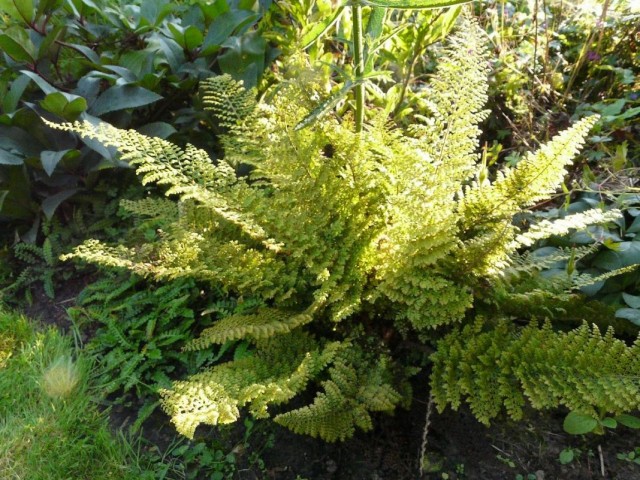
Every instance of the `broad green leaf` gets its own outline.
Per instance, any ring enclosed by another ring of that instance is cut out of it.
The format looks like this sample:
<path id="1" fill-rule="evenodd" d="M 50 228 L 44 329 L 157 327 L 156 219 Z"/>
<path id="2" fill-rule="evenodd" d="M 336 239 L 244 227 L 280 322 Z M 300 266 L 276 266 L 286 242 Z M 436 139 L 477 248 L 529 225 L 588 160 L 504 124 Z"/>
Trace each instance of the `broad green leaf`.
<path id="1" fill-rule="evenodd" d="M 640 241 L 633 241 L 631 242 L 620 242 L 615 244 L 616 249 L 603 252 L 597 255 L 593 261 L 593 265 L 604 270 L 613 270 L 637 264 L 640 264 Z"/>
<path id="2" fill-rule="evenodd" d="M 75 44 L 66 44 L 64 45 L 77 51 L 86 57 L 90 61 L 95 64 L 100 64 L 100 59 L 98 55 L 95 51 L 88 47 L 83 45 Z"/>
<path id="3" fill-rule="evenodd" d="M 626 414 L 616 415 L 615 420 L 616 418 L 617 422 L 627 427 L 635 429 L 640 429 L 640 418 L 632 415 Z"/>
<path id="4" fill-rule="evenodd" d="M 585 434 L 591 432 L 598 427 L 599 423 L 597 419 L 585 414 L 574 412 L 570 412 L 565 418 L 563 425 L 565 431 L 570 434 L 576 435 Z"/>
<path id="5" fill-rule="evenodd" d="M 16 8 L 20 14 L 21 17 L 25 22 L 30 23 L 33 21 L 35 12 L 34 9 L 33 0 L 15 0 L 14 3 Z"/>
<path id="6" fill-rule="evenodd" d="M 628 233 L 636 233 L 640 232 L 640 216 L 637 216 L 634 220 L 633 222 L 626 231 Z"/>
<path id="7" fill-rule="evenodd" d="M 60 92 L 49 93 L 40 103 L 40 106 L 47 111 L 54 114 L 59 116 L 63 116 L 64 109 L 68 102 L 67 98 Z"/>
<path id="8" fill-rule="evenodd" d="M 33 72 L 25 70 L 22 70 L 20 73 L 27 76 L 36 83 L 41 90 L 46 94 L 50 94 L 59 91 L 47 82 L 41 77 L 37 74 Z"/>
<path id="9" fill-rule="evenodd" d="M 608 417 L 606 417 L 602 419 L 601 424 L 605 427 L 612 429 L 615 429 L 617 426 L 617 422 L 614 418 Z"/>
<path id="10" fill-rule="evenodd" d="M 184 32 L 184 40 L 186 49 L 191 51 L 202 45 L 204 38 L 203 34 L 200 29 L 193 25 L 190 25 Z"/>
<path id="11" fill-rule="evenodd" d="M 374 7 L 381 7 L 399 9 L 431 9 L 448 7 L 468 3 L 472 0 L 361 0 L 358 2 L 362 5 Z"/>
<path id="12" fill-rule="evenodd" d="M 38 4 L 36 15 L 36 20 L 40 18 L 44 14 L 53 12 L 56 9 L 60 8 L 63 4 L 63 0 L 40 0 Z"/>
<path id="13" fill-rule="evenodd" d="M 202 45 L 203 51 L 206 51 L 212 47 L 221 45 L 235 32 L 258 19 L 258 15 L 250 11 L 242 10 L 233 10 L 235 11 L 226 12 L 220 15 L 210 24 L 209 29 Z"/>
<path id="14" fill-rule="evenodd" d="M 329 30 L 338 20 L 344 9 L 344 7 L 340 7 L 335 10 L 332 16 L 328 16 L 320 22 L 315 23 L 311 29 L 308 32 L 304 33 L 300 41 L 303 50 L 312 45 L 315 41 Z"/>
<path id="15" fill-rule="evenodd" d="M 56 167 L 62 158 L 72 150 L 66 149 L 68 150 L 56 151 L 48 151 L 48 150 L 41 152 L 40 158 L 43 167 L 48 176 L 51 176 L 55 170 Z"/>
<path id="16" fill-rule="evenodd" d="M 265 39 L 256 31 L 245 34 L 240 37 L 235 36 L 228 39 L 223 46 L 227 48 L 225 52 L 218 57 L 218 62 L 222 72 L 230 74 L 234 79 L 244 81 L 245 88 L 253 88 L 257 83 L 259 77 L 264 69 L 265 57 L 265 53 L 267 46 Z"/>
<path id="17" fill-rule="evenodd" d="M 31 80 L 28 76 L 22 75 L 12 82 L 10 89 L 2 100 L 3 111 L 7 113 L 11 113 L 15 111 L 22 96 L 26 88 Z"/>
<path id="18" fill-rule="evenodd" d="M 383 31 L 384 22 L 386 14 L 386 8 L 376 7 L 372 9 L 368 22 L 366 32 L 367 37 L 371 40 L 376 40 L 374 39 L 379 38 Z"/>
<path id="19" fill-rule="evenodd" d="M 208 3 L 200 2 L 199 1 L 199 5 L 202 10 L 205 17 L 206 22 L 209 23 L 216 18 L 222 14 L 229 11 L 229 7 L 226 0 L 216 0 Z"/>
<path id="20" fill-rule="evenodd" d="M 104 92 L 95 102 L 91 108 L 90 113 L 95 116 L 99 116 L 114 111 L 144 106 L 155 102 L 164 98 L 157 94 L 144 88 L 130 85 L 115 85 Z"/>
<path id="21" fill-rule="evenodd" d="M 0 148 L 0 165 L 21 165 L 25 162 L 23 158 L 10 152 Z"/>
<path id="22" fill-rule="evenodd" d="M 170 31 L 172 35 L 172 39 L 177 43 L 184 49 L 185 47 L 184 30 L 181 26 L 171 22 L 166 25 Z"/>
<path id="23" fill-rule="evenodd" d="M 165 139 L 177 131 L 172 125 L 164 122 L 155 122 L 153 123 L 147 124 L 138 129 L 139 132 L 145 135 Z"/>
<path id="24" fill-rule="evenodd" d="M 622 293 L 623 298 L 627 305 L 631 307 L 631 308 L 640 309 L 640 296 L 631 295 L 626 293 Z"/>
<path id="25" fill-rule="evenodd" d="M 0 50 L 8 55 L 13 59 L 18 62 L 23 62 L 33 64 L 35 60 L 26 48 L 17 41 L 8 35 L 4 34 L 0 34 Z"/>
<path id="26" fill-rule="evenodd" d="M 640 310 L 633 308 L 620 308 L 615 313 L 615 318 L 622 318 L 628 320 L 634 324 L 640 326 Z"/>
<path id="27" fill-rule="evenodd" d="M 17 9 L 13 0 L 0 0 L 0 12 L 7 14 L 15 20 L 21 21 L 22 19 L 18 10 Z"/>
<path id="28" fill-rule="evenodd" d="M 78 189 L 69 189 L 58 193 L 51 196 L 47 198 L 43 201 L 41 206 L 43 212 L 48 219 L 52 219 L 53 215 L 62 202 L 63 202 L 78 192 Z"/>
<path id="29" fill-rule="evenodd" d="M 69 121 L 73 121 L 77 119 L 87 108 L 87 102 L 83 97 L 79 97 L 70 101 L 64 108 L 62 116 L 65 120 Z"/>

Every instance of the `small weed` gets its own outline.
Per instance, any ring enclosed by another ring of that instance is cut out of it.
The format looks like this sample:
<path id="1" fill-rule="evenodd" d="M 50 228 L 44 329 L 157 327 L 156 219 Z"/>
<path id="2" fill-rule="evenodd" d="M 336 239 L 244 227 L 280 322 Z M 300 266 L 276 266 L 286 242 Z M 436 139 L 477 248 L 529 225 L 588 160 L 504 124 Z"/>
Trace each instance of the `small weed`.
<path id="1" fill-rule="evenodd" d="M 617 456 L 618 459 L 634 463 L 640 465 L 640 447 L 635 447 L 634 450 L 626 453 L 618 453 Z"/>
<path id="2" fill-rule="evenodd" d="M 570 463 L 579 458 L 582 453 L 580 449 L 568 447 L 562 450 L 559 455 L 559 461 L 562 465 L 566 465 Z"/>

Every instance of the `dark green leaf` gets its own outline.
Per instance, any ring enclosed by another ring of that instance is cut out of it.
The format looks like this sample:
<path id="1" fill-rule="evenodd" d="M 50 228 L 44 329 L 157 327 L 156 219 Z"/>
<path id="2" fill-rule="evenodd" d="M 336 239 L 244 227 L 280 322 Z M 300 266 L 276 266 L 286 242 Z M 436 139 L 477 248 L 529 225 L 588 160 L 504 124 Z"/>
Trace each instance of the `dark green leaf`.
<path id="1" fill-rule="evenodd" d="M 597 255 L 593 261 L 593 265 L 604 270 L 613 270 L 624 267 L 634 265 L 640 263 L 640 241 L 634 241 L 630 242 L 620 242 L 612 245 L 616 249 L 603 252 Z"/>
<path id="2" fill-rule="evenodd" d="M 2 209 L 5 199 L 7 196 L 9 192 L 8 190 L 3 190 L 1 191 L 0 192 L 0 211 L 1 213 Z"/>
<path id="3" fill-rule="evenodd" d="M 628 320 L 636 325 L 640 326 L 640 310 L 633 308 L 620 308 L 615 313 L 615 318 L 622 318 Z"/>
<path id="4" fill-rule="evenodd" d="M 177 131 L 175 128 L 169 124 L 164 122 L 156 122 L 147 124 L 137 130 L 144 135 L 165 139 Z"/>
<path id="5" fill-rule="evenodd" d="M 262 36 L 257 32 L 251 32 L 240 37 L 233 37 L 227 40 L 223 46 L 227 48 L 226 52 L 218 57 L 218 62 L 223 73 L 228 73 L 237 80 L 243 80 L 246 88 L 253 88 L 257 83 L 259 76 L 264 70 L 266 42 Z"/>
<path id="6" fill-rule="evenodd" d="M 55 169 L 58 164 L 66 154 L 75 150 L 71 150 L 67 150 L 57 151 L 48 151 L 48 150 L 41 152 L 40 158 L 44 169 L 47 175 L 51 176 Z"/>
<path id="7" fill-rule="evenodd" d="M 0 148 L 0 165 L 23 165 L 24 161 L 23 157 L 19 156 Z"/>
<path id="8" fill-rule="evenodd" d="M 20 73 L 27 76 L 36 83 L 41 90 L 46 94 L 56 93 L 58 90 L 47 82 L 41 77 L 37 74 L 33 72 L 25 70 L 22 70 Z"/>
<path id="9" fill-rule="evenodd" d="M 622 295 L 624 300 L 629 307 L 636 309 L 640 309 L 640 296 L 631 295 L 623 292 Z"/>
<path id="10" fill-rule="evenodd" d="M 66 44 L 67 47 L 74 49 L 85 56 L 88 60 L 95 64 L 100 64 L 100 59 L 98 55 L 95 51 L 90 48 L 83 45 L 75 44 Z"/>
<path id="11" fill-rule="evenodd" d="M 42 210 L 45 215 L 50 220 L 60 204 L 72 196 L 77 193 L 78 189 L 69 189 L 58 193 L 47 198 L 42 202 Z"/>
<path id="12" fill-rule="evenodd" d="M 31 80 L 28 76 L 22 75 L 12 82 L 11 87 L 9 91 L 5 96 L 2 101 L 3 110 L 7 113 L 11 113 L 15 111 L 22 96 L 26 88 Z"/>
<path id="13" fill-rule="evenodd" d="M 31 54 L 27 50 L 27 49 L 10 36 L 5 34 L 0 34 L 0 51 L 2 51 L 18 62 L 23 62 L 33 64 L 35 60 Z"/>
<path id="14" fill-rule="evenodd" d="M 218 16 L 211 24 L 203 43 L 203 50 L 207 49 L 213 46 L 220 46 L 235 32 L 239 30 L 244 26 L 256 21 L 258 19 L 258 15 L 250 11 L 242 10 L 233 10 L 235 11 L 226 12 Z"/>
<path id="15" fill-rule="evenodd" d="M 92 106 L 90 112 L 92 115 L 99 116 L 109 112 L 138 107 L 153 103 L 163 98 L 157 94 L 144 88 L 130 85 L 115 85 L 104 92 L 96 101 Z"/>
<path id="16" fill-rule="evenodd" d="M 598 420 L 588 415 L 576 412 L 570 412 L 565 418 L 563 425 L 565 431 L 570 434 L 576 435 L 585 434 L 591 432 L 598 427 Z"/>

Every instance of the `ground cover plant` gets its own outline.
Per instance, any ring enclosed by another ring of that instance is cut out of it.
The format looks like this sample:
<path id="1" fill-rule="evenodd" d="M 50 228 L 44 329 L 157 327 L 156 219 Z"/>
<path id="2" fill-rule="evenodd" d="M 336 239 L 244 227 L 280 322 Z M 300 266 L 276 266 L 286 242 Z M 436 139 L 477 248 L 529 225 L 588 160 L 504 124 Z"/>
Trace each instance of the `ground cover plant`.
<path id="1" fill-rule="evenodd" d="M 443 13 L 438 10 L 388 9 L 402 3 L 382 1 L 358 5 L 306 1 L 273 6 L 259 27 L 239 28 L 254 42 L 261 36 L 285 52 L 256 90 L 244 75 L 218 76 L 186 85 L 179 112 L 162 108 L 165 134 L 138 128 L 155 108 L 153 103 L 102 115 L 103 120 L 62 126 L 81 135 L 63 134 L 71 146 L 124 167 L 134 166 L 144 184 L 125 195 L 111 187 L 105 216 L 95 207 L 96 228 L 73 228 L 86 210 L 55 209 L 35 238 L 39 245 L 16 247 L 30 267 L 22 281 L 41 280 L 52 294 L 61 276 L 74 273 L 57 255 L 71 250 L 81 236 L 92 238 L 67 256 L 102 266 L 70 315 L 92 338 L 89 349 L 103 366 L 100 388 L 132 413 L 128 424 L 159 426 L 158 395 L 179 431 L 196 441 L 170 448 L 153 468 L 157 478 L 234 478 L 246 471 L 240 464 L 262 465 L 260 475 L 275 475 L 246 451 L 254 418 L 271 417 L 292 430 L 334 442 L 392 422 L 380 415 L 409 405 L 413 396 L 428 405 L 426 428 L 413 436 L 425 435 L 417 470 L 444 478 L 474 478 L 473 466 L 437 460 L 427 449 L 432 408 L 450 405 L 487 423 L 506 417 L 531 419 L 530 407 L 561 410 L 556 423 L 572 433 L 628 434 L 639 422 L 632 415 L 638 406 L 636 320 L 638 307 L 635 238 L 636 200 L 630 188 L 636 153 L 632 135 L 612 150 L 608 142 L 634 130 L 633 84 L 616 85 L 634 72 L 633 56 L 623 67 L 631 73 L 602 78 L 625 103 L 600 99 L 596 108 L 580 107 L 593 101 L 582 70 L 594 64 L 564 65 L 555 85 L 566 82 L 566 104 L 548 100 L 550 118 L 540 109 L 533 117 L 518 109 L 517 89 L 509 91 L 510 119 L 521 139 L 530 128 L 529 146 L 512 141 L 508 158 L 497 143 L 480 145 L 506 129 L 485 111 L 506 86 L 499 71 L 493 76 L 485 37 L 457 6 Z M 198 1 L 178 8 L 138 35 L 196 36 L 194 28 L 182 28 L 204 11 Z M 488 14 L 493 30 L 503 28 L 496 14 L 530 36 L 553 35 L 540 25 L 554 10 L 515 18 L 506 4 Z M 558 448 L 563 474 L 588 470 L 601 445 Z M 211 430 L 197 425 L 218 425 L 243 419 L 248 436 L 227 452 Z M 574 41 L 621 53 L 619 43 L 603 29 L 602 41 L 581 32 L 558 47 L 572 63 L 581 61 L 567 50 Z M 499 461 L 523 478 L 536 474 L 501 446 Z M 510 49 L 526 63 L 527 46 L 504 43 L 495 69 L 508 67 Z M 41 125 L 49 138 L 60 136 L 58 120 L 75 120 L 49 111 Z M 603 189 L 607 166 L 630 181 L 613 193 Z M 215 2 L 231 7 L 225 21 L 259 10 L 249 2 Z M 536 62 L 527 81 L 551 82 L 553 76 Z M 129 23 L 149 15 L 149 4 L 142 1 L 140 11 L 123 6 Z M 634 445 L 626 445 L 620 460 L 632 465 Z M 572 120 L 551 125 L 558 108 Z M 571 163 L 584 143 L 590 148 L 575 167 Z M 310 478 L 329 478 L 337 470 L 328 461 L 326 471 Z M 171 440 L 165 433 L 154 438 L 165 448 Z M 558 26 L 558 35 L 571 31 L 571 21 Z M 529 94 L 539 101 L 545 89 L 536 87 Z M 7 273 L 17 291 L 18 270 Z M 546 43 L 533 56 L 544 62 Z M 435 43 L 452 29 L 456 32 L 441 44 Z M 84 200 L 92 200 L 91 188 L 83 189 Z M 431 2 L 414 1 L 404 6 L 418 7 Z"/>

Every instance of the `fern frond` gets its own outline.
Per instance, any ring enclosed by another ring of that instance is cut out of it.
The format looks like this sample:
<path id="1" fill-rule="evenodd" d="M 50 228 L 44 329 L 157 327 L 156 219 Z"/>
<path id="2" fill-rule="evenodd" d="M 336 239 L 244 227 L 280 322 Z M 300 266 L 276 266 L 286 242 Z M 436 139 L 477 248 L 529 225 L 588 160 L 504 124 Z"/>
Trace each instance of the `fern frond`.
<path id="1" fill-rule="evenodd" d="M 254 339 L 265 339 L 275 335 L 287 333 L 296 328 L 311 322 L 313 318 L 313 314 L 317 307 L 313 306 L 303 312 L 295 313 L 265 307 L 259 308 L 255 313 L 234 315 L 227 317 L 216 322 L 215 325 L 204 330 L 198 339 L 193 340 L 185 346 L 185 350 L 199 350 L 204 349 L 213 344 L 222 344 L 228 341 L 245 338 Z"/>
<path id="2" fill-rule="evenodd" d="M 202 96 L 205 110 L 211 112 L 218 121 L 220 125 L 226 128 L 233 129 L 237 127 L 248 118 L 252 115 L 256 107 L 255 94 L 252 90 L 246 90 L 243 85 L 243 82 L 234 80 L 230 75 L 225 74 L 219 76 L 211 77 L 205 80 L 201 84 Z"/>
<path id="3" fill-rule="evenodd" d="M 504 320 L 485 332 L 480 323 L 452 332 L 439 342 L 437 353 L 432 356 L 434 367 L 431 378 L 432 392 L 439 410 L 443 410 L 448 403 L 456 410 L 464 399 L 478 419 L 487 424 L 504 408 L 513 419 L 520 419 L 527 399 L 534 408 L 541 409 L 564 405 L 571 410 L 589 413 L 606 412 L 616 414 L 635 410 L 640 407 L 640 340 L 629 348 L 623 341 L 615 339 L 611 329 L 603 336 L 596 327 L 590 328 L 585 324 L 567 333 L 553 331 L 550 322 L 540 327 L 534 324 L 520 330 Z"/>
<path id="4" fill-rule="evenodd" d="M 521 246 L 531 246 L 535 241 L 553 236 L 565 235 L 572 230 L 580 230 L 592 225 L 601 224 L 614 221 L 620 219 L 622 215 L 621 211 L 614 209 L 606 211 L 598 209 L 593 209 L 583 212 L 572 214 L 556 220 L 543 220 L 532 225 L 526 232 L 515 237 L 515 242 Z"/>

